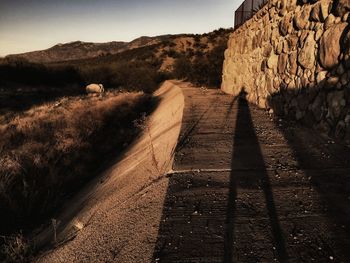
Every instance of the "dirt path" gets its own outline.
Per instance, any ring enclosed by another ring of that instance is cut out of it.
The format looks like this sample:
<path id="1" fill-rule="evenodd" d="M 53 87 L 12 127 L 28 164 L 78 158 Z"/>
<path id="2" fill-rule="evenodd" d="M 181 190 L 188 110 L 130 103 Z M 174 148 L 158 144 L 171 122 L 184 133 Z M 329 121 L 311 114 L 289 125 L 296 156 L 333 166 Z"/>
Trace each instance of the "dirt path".
<path id="1" fill-rule="evenodd" d="M 247 104 L 244 100 L 236 99 L 217 90 L 205 90 L 191 87 L 187 84 L 173 82 L 166 84 L 181 87 L 185 98 L 185 105 L 181 130 L 172 172 L 165 176 L 152 169 L 152 158 L 149 151 L 143 151 L 146 155 L 144 160 L 118 167 L 128 171 L 119 176 L 114 167 L 109 173 L 109 178 L 82 203 L 84 213 L 80 212 L 78 218 L 84 227 L 75 234 L 74 238 L 42 256 L 39 262 L 214 262 L 347 262 L 350 257 L 350 149 L 330 142 L 314 135 L 308 129 L 289 126 L 282 122 L 275 122 L 265 112 Z M 169 114 L 169 109 L 178 108 L 174 105 L 182 100 L 176 92 L 166 95 L 167 100 L 158 108 L 154 125 L 158 124 L 158 136 L 154 136 L 156 154 L 171 156 L 170 151 L 162 151 L 164 144 L 171 143 L 179 128 L 173 129 L 171 123 L 183 115 Z M 171 118 L 166 127 L 162 127 L 164 118 Z M 136 159 L 140 155 L 134 151 Z M 173 131 L 169 137 L 168 130 Z"/>
<path id="2" fill-rule="evenodd" d="M 244 100 L 236 99 L 216 91 L 184 88 L 185 100 L 184 120 L 174 166 L 174 172 L 170 178 L 154 256 L 155 262 L 349 262 L 350 258 L 350 161 L 350 152 L 348 148 L 329 143 L 323 139 L 312 134 L 310 130 L 302 128 L 294 128 L 281 122 L 275 123 L 265 112 L 247 104 Z"/>

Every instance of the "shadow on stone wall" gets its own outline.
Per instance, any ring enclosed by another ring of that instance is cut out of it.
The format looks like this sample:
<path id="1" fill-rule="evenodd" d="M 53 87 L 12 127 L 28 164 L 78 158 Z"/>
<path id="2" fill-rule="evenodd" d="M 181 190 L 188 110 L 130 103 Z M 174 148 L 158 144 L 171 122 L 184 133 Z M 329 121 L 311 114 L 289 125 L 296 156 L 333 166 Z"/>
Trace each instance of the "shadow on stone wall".
<path id="1" fill-rule="evenodd" d="M 320 81 L 319 84 L 314 86 L 308 85 L 299 89 L 288 89 L 283 86 L 280 87 L 280 91 L 275 93 L 267 98 L 267 108 L 272 110 L 277 117 L 282 117 L 288 120 L 297 121 L 302 124 L 315 129 L 315 132 L 326 135 L 341 141 L 350 142 L 350 129 L 348 128 L 350 125 L 350 105 L 348 101 L 350 98 L 350 89 L 347 87 L 343 87 L 338 89 L 334 86 L 337 82 L 338 77 L 329 73 L 327 79 Z"/>

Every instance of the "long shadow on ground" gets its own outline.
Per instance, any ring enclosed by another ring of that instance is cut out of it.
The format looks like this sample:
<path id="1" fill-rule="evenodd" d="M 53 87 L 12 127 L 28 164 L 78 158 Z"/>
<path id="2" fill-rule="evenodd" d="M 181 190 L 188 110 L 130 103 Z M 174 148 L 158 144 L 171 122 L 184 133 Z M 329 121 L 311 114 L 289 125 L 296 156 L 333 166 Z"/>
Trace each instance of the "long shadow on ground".
<path id="1" fill-rule="evenodd" d="M 253 124 L 249 106 L 245 98 L 246 93 L 242 92 L 240 96 L 236 123 L 236 127 L 234 135 L 234 144 L 231 164 L 232 168 L 230 176 L 230 187 L 226 217 L 226 223 L 227 227 L 225 239 L 224 256 L 224 262 L 231 262 L 234 257 L 233 253 L 234 243 L 234 229 L 237 192 L 237 182 L 239 187 L 252 189 L 262 189 L 264 194 L 265 201 L 273 238 L 276 249 L 278 259 L 283 262 L 287 259 L 287 254 L 284 240 L 277 214 L 269 177 L 267 173 L 263 157 L 255 130 Z M 246 173 L 234 170 L 237 166 L 246 169 L 253 167 L 259 168 L 256 172 L 247 176 Z M 249 147 L 244 146 L 248 143 Z"/>
<path id="2" fill-rule="evenodd" d="M 266 216 L 269 227 L 266 231 L 270 231 L 271 241 L 276 249 L 275 256 L 283 263 L 287 258 L 284 239 L 279 222 L 269 179 L 257 136 L 254 129 L 249 107 L 243 96 L 238 100 L 234 100 L 238 105 L 236 124 L 233 135 L 233 148 L 231 160 L 231 168 L 227 171 L 186 171 L 173 174 L 170 178 L 157 240 L 153 257 L 154 262 L 233 262 L 237 260 L 237 255 L 242 252 L 236 251 L 243 247 L 237 247 L 237 242 L 241 242 L 235 236 L 237 228 L 244 228 L 243 224 L 237 225 L 237 190 L 242 188 L 261 193 L 264 198 Z M 212 155 L 215 162 L 215 153 L 207 153 Z M 230 105 L 231 111 L 234 105 Z"/>

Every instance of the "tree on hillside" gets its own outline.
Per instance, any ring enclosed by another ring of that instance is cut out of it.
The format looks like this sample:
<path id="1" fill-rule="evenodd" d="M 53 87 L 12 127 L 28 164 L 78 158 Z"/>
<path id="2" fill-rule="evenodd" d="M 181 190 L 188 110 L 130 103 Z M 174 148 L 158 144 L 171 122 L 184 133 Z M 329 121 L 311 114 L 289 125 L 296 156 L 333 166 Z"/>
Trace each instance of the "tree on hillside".
<path id="1" fill-rule="evenodd" d="M 188 79 L 192 70 L 192 65 L 191 60 L 184 56 L 182 56 L 176 60 L 174 64 L 173 74 L 175 78 L 182 79 Z"/>
<path id="2" fill-rule="evenodd" d="M 195 52 L 193 61 L 187 57 L 183 56 L 179 58 L 175 61 L 173 74 L 175 78 L 181 79 L 185 79 L 197 85 L 204 85 L 212 87 L 219 87 L 221 84 L 223 63 L 224 59 L 224 53 L 227 46 L 226 41 L 222 41 L 208 53 L 199 55 Z"/>

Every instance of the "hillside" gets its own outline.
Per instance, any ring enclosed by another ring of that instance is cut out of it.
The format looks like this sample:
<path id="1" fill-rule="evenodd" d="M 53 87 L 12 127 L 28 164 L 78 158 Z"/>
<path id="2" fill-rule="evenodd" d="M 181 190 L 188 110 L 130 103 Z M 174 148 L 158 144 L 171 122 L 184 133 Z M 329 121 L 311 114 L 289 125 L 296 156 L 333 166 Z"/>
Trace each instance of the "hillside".
<path id="1" fill-rule="evenodd" d="M 60 61 L 68 61 L 73 60 L 90 58 L 115 54 L 128 50 L 141 47 L 150 45 L 157 44 L 168 39 L 169 38 L 168 34 L 163 36 L 151 37 L 141 37 L 134 40 L 130 42 L 114 41 L 106 43 L 96 43 L 77 41 L 72 42 L 63 44 L 58 44 L 48 49 L 44 50 L 36 51 L 13 55 L 8 55 L 7 58 L 22 58 L 32 62 L 41 63 L 48 63 Z"/>
<path id="2" fill-rule="evenodd" d="M 143 43 L 139 42 L 142 38 L 135 41 L 140 47 L 126 50 L 116 54 L 91 58 L 66 61 L 60 61 L 49 64 L 52 66 L 72 66 L 79 69 L 86 77 L 82 77 L 89 82 L 98 82 L 103 83 L 112 88 L 120 87 L 126 85 L 120 85 L 121 79 L 124 80 L 130 77 L 130 74 L 122 74 L 130 66 L 137 69 L 144 68 L 151 69 L 157 73 L 157 81 L 161 81 L 164 78 L 172 78 L 187 79 L 195 84 L 219 87 L 221 80 L 221 71 L 224 58 L 224 52 L 227 47 L 228 38 L 233 29 L 219 29 L 209 33 L 203 34 L 193 34 L 169 35 L 159 42 L 145 38 Z M 146 41 L 149 45 L 143 45 Z"/>
<path id="3" fill-rule="evenodd" d="M 76 42 L 56 46 L 48 50 L 32 52 L 20 55 L 9 56 L 4 59 L 0 60 L 0 82 L 1 90 L 8 90 L 9 94 L 17 93 L 22 94 L 24 90 L 29 91 L 39 98 L 43 95 L 31 91 L 40 90 L 46 94 L 54 90 L 64 95 L 70 90 L 75 94 L 84 93 L 84 86 L 89 83 L 103 83 L 107 90 L 113 89 L 133 91 L 142 91 L 152 93 L 164 80 L 173 78 L 186 79 L 199 86 L 219 87 L 221 83 L 222 68 L 224 57 L 224 51 L 227 47 L 227 42 L 232 29 L 220 29 L 204 34 L 194 34 L 168 35 L 156 37 L 141 37 L 125 45 L 119 42 L 99 44 Z M 8 95 L 0 99 L 8 102 Z M 100 55 L 94 56 L 102 50 Z"/>
<path id="4" fill-rule="evenodd" d="M 124 60 L 150 59 L 150 56 L 162 61 L 160 69 L 162 71 L 171 70 L 171 66 L 176 58 L 182 55 L 189 57 L 201 56 L 211 50 L 219 44 L 226 43 L 231 29 L 220 29 L 209 33 L 203 34 L 191 34 L 165 35 L 152 37 L 142 36 L 130 42 L 115 41 L 106 43 L 96 43 L 77 41 L 64 44 L 58 44 L 48 49 L 6 56 L 5 58 L 10 60 L 19 59 L 24 59 L 30 62 L 39 63 L 55 63 L 66 64 L 66 62 L 71 62 L 74 64 L 80 64 L 85 60 L 96 59 L 99 61 L 107 61 L 123 59 Z"/>

